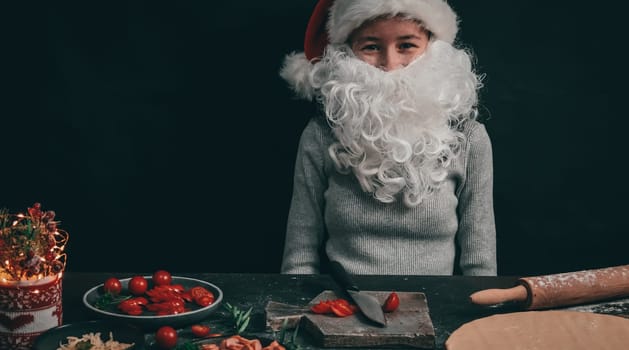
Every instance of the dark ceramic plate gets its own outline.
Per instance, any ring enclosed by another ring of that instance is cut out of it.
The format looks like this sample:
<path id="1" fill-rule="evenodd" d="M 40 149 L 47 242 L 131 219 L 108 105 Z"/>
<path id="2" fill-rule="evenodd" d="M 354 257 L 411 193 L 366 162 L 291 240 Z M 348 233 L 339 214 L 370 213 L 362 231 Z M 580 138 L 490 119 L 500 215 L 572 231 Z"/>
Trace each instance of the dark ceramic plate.
<path id="1" fill-rule="evenodd" d="M 97 308 L 95 304 L 105 293 L 103 290 L 103 284 L 97 285 L 86 292 L 83 297 L 83 302 L 85 306 L 100 317 L 111 319 L 131 324 L 139 327 L 146 331 L 154 330 L 162 326 L 166 325 L 178 328 L 187 326 L 198 322 L 206 318 L 218 308 L 222 301 L 223 297 L 222 290 L 214 284 L 201 280 L 191 278 L 172 276 L 172 284 L 181 284 L 186 290 L 195 286 L 201 286 L 213 293 L 215 298 L 214 302 L 208 306 L 202 307 L 192 303 L 187 303 L 186 307 L 191 311 L 173 315 L 159 315 L 146 311 L 141 315 L 137 316 L 128 315 L 118 310 L 115 304 L 110 305 L 102 309 Z M 130 278 L 120 280 L 124 291 L 127 289 Z M 149 284 L 149 289 L 153 287 L 151 276 L 144 276 L 147 280 Z"/>
<path id="2" fill-rule="evenodd" d="M 60 344 L 67 344 L 70 336 L 81 338 L 83 335 L 91 333 L 100 333 L 101 340 L 106 343 L 110 338 L 110 333 L 115 341 L 128 344 L 134 344 L 130 349 L 144 349 L 145 343 L 144 333 L 138 327 L 110 320 L 96 320 L 69 324 L 53 328 L 46 331 L 37 337 L 33 346 L 32 350 L 55 350 L 60 347 Z"/>

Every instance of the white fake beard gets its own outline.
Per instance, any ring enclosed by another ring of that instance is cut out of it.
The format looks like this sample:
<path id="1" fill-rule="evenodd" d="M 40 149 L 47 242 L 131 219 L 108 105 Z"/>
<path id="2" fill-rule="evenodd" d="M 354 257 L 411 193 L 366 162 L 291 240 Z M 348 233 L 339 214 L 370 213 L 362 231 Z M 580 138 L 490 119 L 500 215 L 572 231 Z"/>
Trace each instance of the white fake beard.
<path id="1" fill-rule="evenodd" d="M 310 76 L 318 98 L 324 107 L 327 119 L 338 141 L 330 146 L 329 151 L 338 171 L 344 173 L 353 172 L 365 192 L 372 193 L 377 200 L 386 203 L 393 202 L 400 192 L 405 206 L 414 207 L 437 189 L 447 176 L 447 168 L 458 155 L 465 136 L 458 129 L 464 121 L 476 118 L 477 90 L 480 86 L 480 80 L 473 71 L 470 56 L 465 52 L 437 39 L 430 44 L 426 52 L 409 65 L 387 73 L 356 58 L 348 47 L 344 45 L 336 48 L 329 46 L 323 59 L 316 64 Z"/>

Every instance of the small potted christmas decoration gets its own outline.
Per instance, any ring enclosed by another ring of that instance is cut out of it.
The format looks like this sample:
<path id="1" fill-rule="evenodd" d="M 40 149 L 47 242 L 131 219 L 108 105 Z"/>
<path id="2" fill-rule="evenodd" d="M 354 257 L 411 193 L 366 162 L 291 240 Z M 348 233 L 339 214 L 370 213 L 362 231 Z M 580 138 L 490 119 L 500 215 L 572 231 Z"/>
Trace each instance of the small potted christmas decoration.
<path id="1" fill-rule="evenodd" d="M 29 349 L 37 336 L 48 329 L 62 324 L 62 276 L 65 269 L 67 256 L 64 250 L 69 237 L 68 233 L 58 228 L 54 211 L 43 211 L 39 203 L 35 203 L 26 213 L 12 214 L 4 209 L 0 210 L 0 349 Z"/>

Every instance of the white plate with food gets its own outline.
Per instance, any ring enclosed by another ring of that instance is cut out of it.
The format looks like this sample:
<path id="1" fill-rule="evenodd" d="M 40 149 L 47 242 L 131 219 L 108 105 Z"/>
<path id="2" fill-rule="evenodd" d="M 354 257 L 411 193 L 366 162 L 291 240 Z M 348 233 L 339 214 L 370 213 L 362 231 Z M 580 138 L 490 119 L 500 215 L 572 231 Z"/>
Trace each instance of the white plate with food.
<path id="1" fill-rule="evenodd" d="M 144 349 L 145 343 L 145 336 L 142 330 L 135 326 L 109 320 L 95 320 L 91 321 L 81 322 L 67 324 L 49 329 L 37 337 L 33 345 L 33 350 L 71 350 L 88 349 L 95 350 L 104 349 L 129 350 Z"/>

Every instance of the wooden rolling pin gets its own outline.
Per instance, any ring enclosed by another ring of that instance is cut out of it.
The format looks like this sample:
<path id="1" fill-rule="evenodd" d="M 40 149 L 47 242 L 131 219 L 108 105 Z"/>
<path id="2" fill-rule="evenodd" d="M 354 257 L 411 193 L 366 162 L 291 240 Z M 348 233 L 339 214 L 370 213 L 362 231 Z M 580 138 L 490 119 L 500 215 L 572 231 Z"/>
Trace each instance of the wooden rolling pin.
<path id="1" fill-rule="evenodd" d="M 543 309 L 580 304 L 629 296 L 629 265 L 619 266 L 533 277 L 524 277 L 519 279 L 517 286 L 507 289 L 490 289 L 479 291 L 470 295 L 471 302 L 480 305 L 493 305 L 508 302 L 521 302 L 525 308 L 530 310 L 537 309 Z"/>

